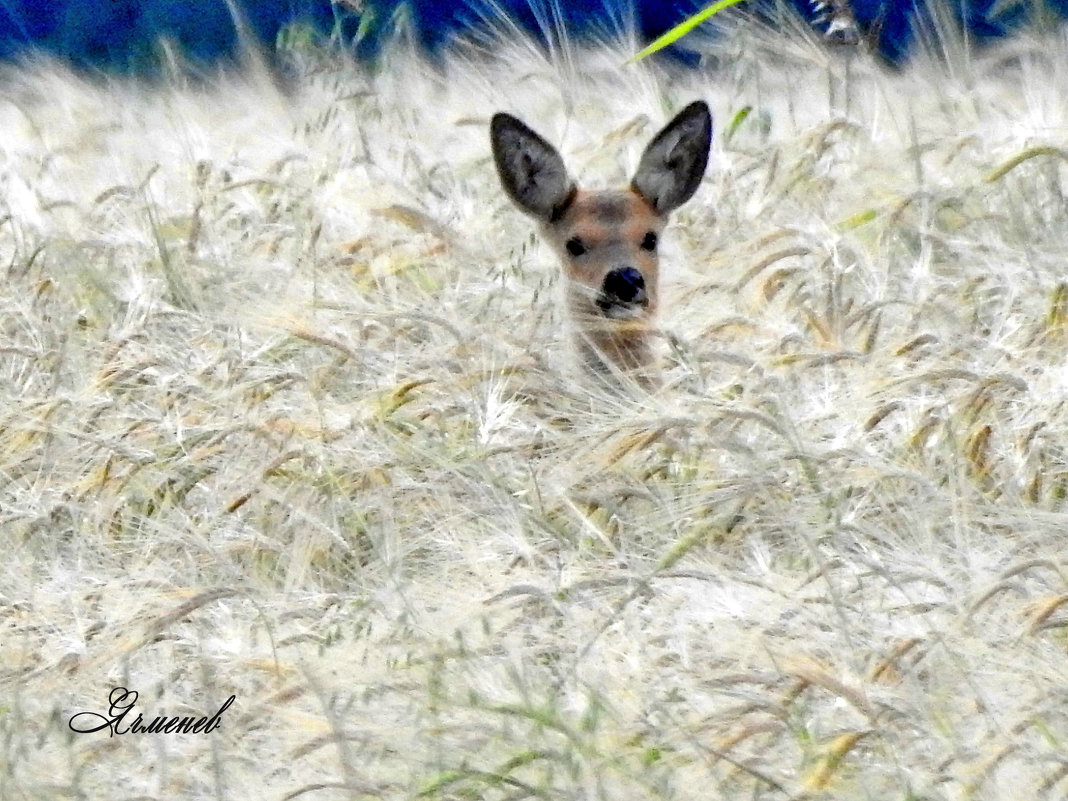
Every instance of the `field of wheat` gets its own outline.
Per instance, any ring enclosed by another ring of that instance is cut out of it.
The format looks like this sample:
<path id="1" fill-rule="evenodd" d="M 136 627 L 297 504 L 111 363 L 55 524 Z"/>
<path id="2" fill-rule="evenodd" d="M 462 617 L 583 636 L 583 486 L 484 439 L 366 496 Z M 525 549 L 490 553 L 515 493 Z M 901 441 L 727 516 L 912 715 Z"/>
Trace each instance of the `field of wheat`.
<path id="1" fill-rule="evenodd" d="M 373 73 L 332 52 L 303 53 L 283 83 L 261 69 L 144 84 L 74 75 L 47 61 L 7 68 L 0 86 L 0 643 L 0 798 L 377 799 L 1063 799 L 1068 796 L 1068 547 L 1068 41 L 1062 33 L 1030 34 L 983 53 L 948 41 L 892 73 L 861 52 L 831 52 L 798 32 L 772 33 L 747 22 L 711 45 L 701 70 L 625 61 L 630 45 L 544 51 L 515 39 L 491 56 L 467 50 L 430 65 L 399 48 Z M 698 97 L 712 105 L 716 132 L 707 179 L 663 237 L 662 388 L 652 394 L 591 383 L 571 358 L 558 266 L 502 192 L 490 156 L 487 121 L 498 109 L 517 114 L 555 143 L 585 186 L 625 185 L 647 140 L 679 107 Z M 106 713 L 115 687 L 139 693 L 131 716 L 207 716 L 234 697 L 211 734 L 75 733 L 75 713 Z"/>

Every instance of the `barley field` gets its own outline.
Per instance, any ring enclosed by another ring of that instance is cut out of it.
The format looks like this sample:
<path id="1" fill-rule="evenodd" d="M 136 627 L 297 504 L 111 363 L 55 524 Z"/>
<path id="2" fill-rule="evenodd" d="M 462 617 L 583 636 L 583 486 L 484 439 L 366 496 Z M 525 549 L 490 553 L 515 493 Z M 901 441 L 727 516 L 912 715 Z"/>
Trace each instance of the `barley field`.
<path id="1" fill-rule="evenodd" d="M 465 48 L 432 65 L 398 46 L 375 72 L 325 48 L 298 52 L 284 81 L 259 67 L 149 84 L 74 74 L 47 60 L 7 68 L 0 81 L 0 616 L 0 799 L 873 799 L 897 801 L 1068 799 L 1068 75 L 1065 32 L 1027 33 L 981 53 L 949 37 L 894 73 L 860 50 L 830 50 L 802 31 L 773 32 L 745 20 L 712 44 L 701 70 L 626 60 L 635 42 L 544 51 L 515 37 L 492 55 Z M 557 146 L 584 186 L 625 185 L 649 136 L 695 97 L 710 103 L 716 126 L 708 176 L 663 236 L 662 389 L 613 388 L 588 380 L 571 358 L 559 267 L 500 189 L 489 150 L 488 121 L 500 109 L 520 116 Z M 139 693 L 130 716 L 209 716 L 234 696 L 210 734 L 74 732 L 72 715 L 107 712 L 116 687 Z"/>

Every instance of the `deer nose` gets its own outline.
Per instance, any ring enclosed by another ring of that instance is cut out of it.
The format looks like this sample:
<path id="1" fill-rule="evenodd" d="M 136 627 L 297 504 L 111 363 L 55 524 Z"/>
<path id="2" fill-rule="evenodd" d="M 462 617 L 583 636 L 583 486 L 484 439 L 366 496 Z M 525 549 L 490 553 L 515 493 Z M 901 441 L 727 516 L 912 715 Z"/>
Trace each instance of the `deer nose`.
<path id="1" fill-rule="evenodd" d="M 624 267 L 612 270 L 605 277 L 603 284 L 603 293 L 608 299 L 627 304 L 634 304 L 646 302 L 646 294 L 644 278 L 638 270 L 632 267 Z"/>

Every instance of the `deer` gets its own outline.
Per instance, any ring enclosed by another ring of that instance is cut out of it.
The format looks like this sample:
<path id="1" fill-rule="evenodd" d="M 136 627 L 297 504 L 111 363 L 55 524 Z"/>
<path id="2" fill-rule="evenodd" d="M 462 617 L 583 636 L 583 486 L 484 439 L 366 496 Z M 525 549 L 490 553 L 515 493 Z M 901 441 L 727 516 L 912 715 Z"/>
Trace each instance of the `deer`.
<path id="1" fill-rule="evenodd" d="M 520 209 L 538 221 L 540 234 L 560 259 L 565 278 L 565 299 L 580 362 L 596 375 L 632 380 L 648 390 L 659 386 L 660 378 L 654 346 L 659 299 L 659 245 L 670 214 L 695 194 L 706 171 L 712 135 L 712 118 L 707 104 L 696 100 L 685 107 L 647 144 L 628 188 L 616 190 L 581 190 L 569 176 L 563 160 L 555 148 L 517 117 L 501 112 L 491 117 L 490 136 L 496 171 L 506 194 Z"/>

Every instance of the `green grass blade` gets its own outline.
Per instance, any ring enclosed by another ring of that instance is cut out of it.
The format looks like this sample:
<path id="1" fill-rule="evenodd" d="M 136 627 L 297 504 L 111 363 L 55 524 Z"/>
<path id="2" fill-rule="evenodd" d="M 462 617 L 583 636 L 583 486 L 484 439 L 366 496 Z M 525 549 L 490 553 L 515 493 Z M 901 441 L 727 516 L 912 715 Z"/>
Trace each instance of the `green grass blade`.
<path id="1" fill-rule="evenodd" d="M 724 134 L 724 141 L 729 143 L 738 129 L 751 113 L 752 109 L 752 105 L 747 105 L 738 111 L 731 120 Z"/>
<path id="2" fill-rule="evenodd" d="M 693 29 L 716 14 L 725 9 L 738 4 L 745 0 L 719 0 L 675 26 L 629 59 L 627 63 L 634 63 L 674 43 Z"/>

